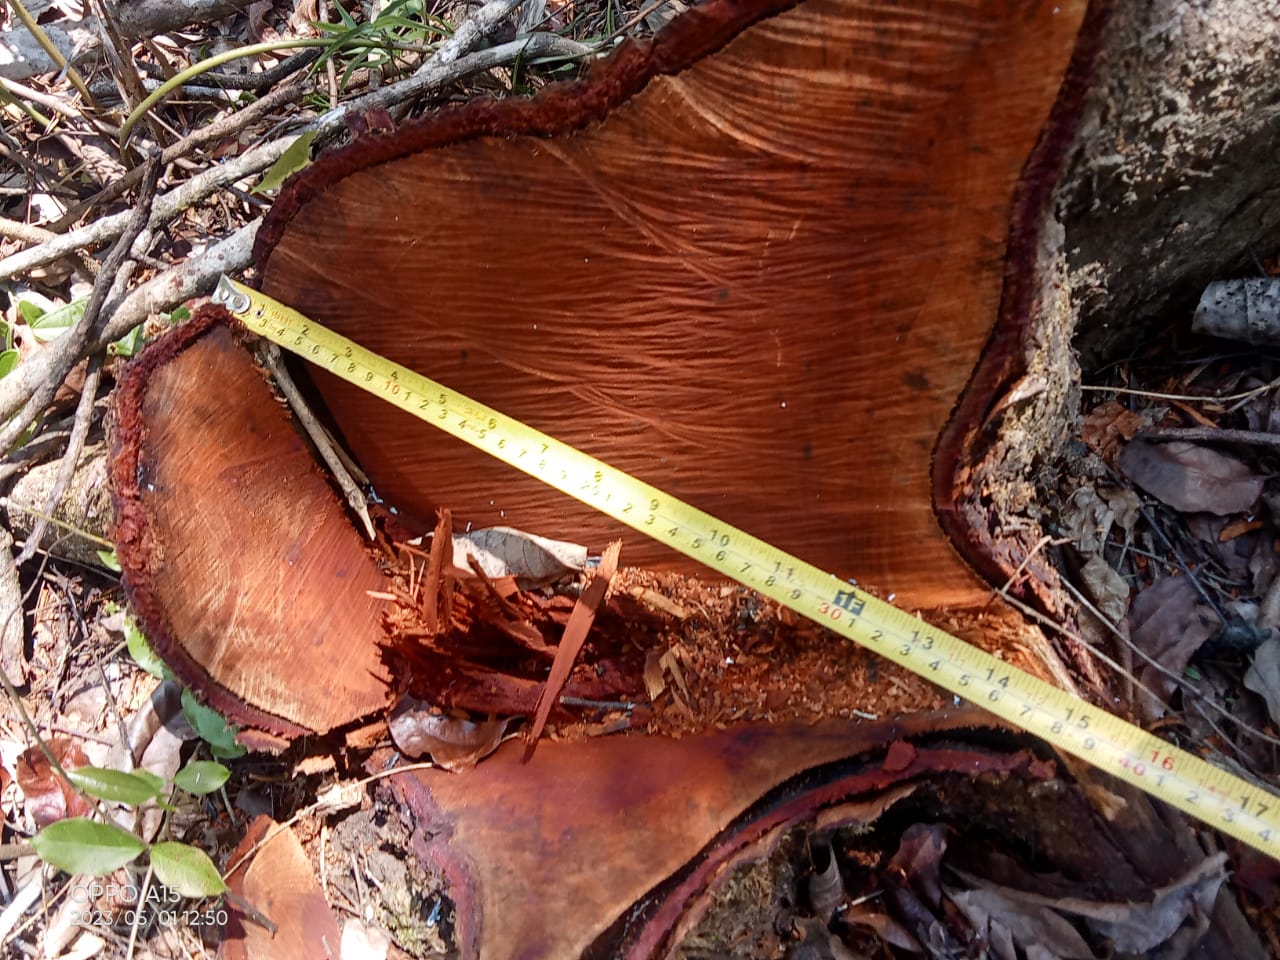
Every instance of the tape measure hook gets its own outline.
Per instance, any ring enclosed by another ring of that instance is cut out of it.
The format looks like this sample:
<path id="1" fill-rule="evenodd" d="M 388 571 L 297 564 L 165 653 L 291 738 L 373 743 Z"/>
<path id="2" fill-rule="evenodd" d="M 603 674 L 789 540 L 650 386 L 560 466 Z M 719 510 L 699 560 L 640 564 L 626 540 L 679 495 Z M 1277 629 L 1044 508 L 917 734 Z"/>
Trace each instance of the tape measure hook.
<path id="1" fill-rule="evenodd" d="M 251 299 L 249 295 L 236 289 L 232 281 L 226 274 L 222 274 L 212 296 L 212 302 L 222 305 L 233 315 L 242 316 L 248 313 L 251 307 Z"/>

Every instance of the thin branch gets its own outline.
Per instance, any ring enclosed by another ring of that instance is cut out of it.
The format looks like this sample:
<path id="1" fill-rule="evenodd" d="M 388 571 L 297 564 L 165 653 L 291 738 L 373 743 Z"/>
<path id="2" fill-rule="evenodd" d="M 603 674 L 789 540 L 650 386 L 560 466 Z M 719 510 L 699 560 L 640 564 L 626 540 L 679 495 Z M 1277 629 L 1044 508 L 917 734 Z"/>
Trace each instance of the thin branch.
<path id="1" fill-rule="evenodd" d="M 108 306 L 106 312 L 111 319 L 95 334 L 89 350 L 99 350 L 128 333 L 132 328 L 154 314 L 168 311 L 188 300 L 212 289 L 222 273 L 237 273 L 251 264 L 253 244 L 261 221 L 253 221 L 203 252 L 164 272 Z M 4 380 L 16 376 L 28 368 L 36 368 L 44 353 L 23 363 Z M 39 378 L 42 370 L 34 369 L 33 378 Z"/>
<path id="2" fill-rule="evenodd" d="M 279 346 L 267 340 L 258 353 L 270 371 L 279 389 L 341 489 L 351 510 L 359 518 L 370 542 L 375 539 L 375 531 L 368 509 L 368 501 L 360 487 L 347 470 L 330 435 L 313 412 L 282 361 Z"/>
<path id="3" fill-rule="evenodd" d="M 263 145 L 247 153 L 206 170 L 155 200 L 147 226 L 154 228 L 162 227 L 181 213 L 222 187 L 259 172 L 274 163 L 295 140 L 296 136 L 287 136 Z M 60 235 L 56 241 L 25 250 L 0 260 L 0 280 L 8 279 L 53 261 L 77 249 L 109 241 L 118 236 L 133 219 L 133 210 L 101 218 L 86 226 Z M 0 397 L 0 417 L 8 412 L 6 400 Z"/>
<path id="4" fill-rule="evenodd" d="M 1238 393 L 1227 395 L 1198 395 L 1166 393 L 1096 384 L 1081 384 L 1080 389 L 1087 392 L 1100 392 L 1139 396 L 1153 399 L 1176 400 L 1188 402 L 1197 402 L 1216 403 L 1246 400 L 1280 386 L 1280 377 L 1263 385 Z"/>
<path id="5" fill-rule="evenodd" d="M 416 74 L 425 74 L 434 67 L 440 67 L 453 62 L 468 52 L 482 39 L 488 36 L 520 6 L 523 0 L 491 0 L 458 26 L 453 35 L 441 44 L 434 55 L 420 66 Z"/>
<path id="6" fill-rule="evenodd" d="M 86 374 L 77 406 L 72 431 L 55 480 L 43 507 L 45 516 L 54 514 L 62 502 L 82 455 L 91 424 L 103 367 L 103 354 L 98 352 L 89 356 Z M 38 518 L 15 563 L 21 565 L 31 558 L 40 547 L 48 527 L 48 521 L 43 516 Z"/>
<path id="7" fill-rule="evenodd" d="M 0 218 L 0 236 L 18 240 L 24 243 L 33 245 L 51 242 L 59 236 L 53 231 L 37 226 L 27 224 L 5 218 Z M 72 256 L 89 277 L 96 277 L 99 271 L 99 264 L 81 251 L 76 251 Z"/>
<path id="8" fill-rule="evenodd" d="M 1280 434 L 1240 429 L 1231 429 L 1192 427 L 1190 428 L 1163 428 L 1144 431 L 1138 435 L 1140 439 L 1156 442 L 1180 441 L 1221 443 L 1234 443 L 1253 446 L 1272 447 L 1280 447 Z"/>
<path id="9" fill-rule="evenodd" d="M 95 282 L 84 313 L 73 329 L 66 332 L 49 346 L 42 355 L 51 358 L 41 367 L 47 367 L 44 379 L 29 386 L 30 392 L 21 410 L 0 432 L 0 448 L 8 449 L 46 407 L 69 372 L 83 355 L 85 344 L 114 288 L 127 282 L 129 271 L 122 269 L 130 255 L 132 245 L 147 225 L 158 172 L 158 157 L 153 156 L 146 161 L 149 172 L 144 181 L 142 195 L 122 234 L 108 256 Z M 3 380 L 6 385 L 27 367 L 36 364 L 20 364 L 17 370 Z"/>
<path id="10" fill-rule="evenodd" d="M 210 22 L 241 11 L 245 5 L 241 0 L 134 0 L 116 5 L 116 15 L 122 33 L 128 40 L 165 33 L 190 24 Z M 13 81 L 58 71 L 61 67 L 52 55 L 29 34 L 15 31 L 0 36 L 0 74 Z M 64 61 L 75 63 L 94 61 L 101 53 L 97 18 L 89 16 L 66 25 L 56 23 L 43 26 L 46 37 Z"/>
<path id="11" fill-rule="evenodd" d="M 595 48 L 549 33 L 536 33 L 470 54 L 451 63 L 440 64 L 433 57 L 411 77 L 371 92 L 330 111 L 307 126 L 303 130 L 315 129 L 325 136 L 343 129 L 347 116 L 362 113 L 378 107 L 387 108 L 432 92 L 476 74 L 511 64 L 517 60 L 554 59 L 570 59 L 593 55 Z"/>
<path id="12" fill-rule="evenodd" d="M 64 98 L 42 92 L 10 79 L 0 77 L 0 85 L 12 96 L 19 99 L 24 99 L 36 103 L 52 112 L 60 114 L 70 119 L 83 119 L 84 115 Z"/>
<path id="13" fill-rule="evenodd" d="M 21 0 L 9 0 L 9 5 L 26 30 L 60 71 L 65 71 L 67 77 L 83 98 L 86 104 L 95 112 L 100 112 L 100 107 L 83 80 L 58 47 L 26 9 Z"/>
<path id="14" fill-rule="evenodd" d="M 238 133 L 268 114 L 301 98 L 305 92 L 304 84 L 297 82 L 272 92 L 240 110 L 222 116 L 167 147 L 161 152 L 161 165 L 168 165 L 210 143 L 216 142 Z M 66 214 L 49 227 L 53 234 L 57 234 L 79 219 L 88 211 L 117 199 L 139 182 L 142 175 L 142 167 L 135 167 L 122 177 L 113 182 L 85 201 L 68 210 Z"/>

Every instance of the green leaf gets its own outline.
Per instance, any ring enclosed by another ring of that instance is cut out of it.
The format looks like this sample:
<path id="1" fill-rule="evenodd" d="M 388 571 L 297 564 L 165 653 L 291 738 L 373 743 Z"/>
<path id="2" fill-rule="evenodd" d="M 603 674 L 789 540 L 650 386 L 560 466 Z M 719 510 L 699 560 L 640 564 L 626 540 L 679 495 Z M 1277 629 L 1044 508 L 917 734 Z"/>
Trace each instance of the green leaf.
<path id="1" fill-rule="evenodd" d="M 235 742 L 235 729 L 227 724 L 222 716 L 210 708 L 198 702 L 189 690 L 184 689 L 181 698 L 184 715 L 198 735 L 209 744 L 215 756 L 226 758 L 238 757 L 246 752 L 245 748 Z"/>
<path id="2" fill-rule="evenodd" d="M 28 324 L 35 338 L 41 342 L 46 342 L 55 338 L 74 326 L 83 315 L 89 298 L 85 297 L 76 299 L 65 305 L 56 309 L 42 314 L 36 318 L 28 320 Z"/>
<path id="3" fill-rule="evenodd" d="M 186 306 L 181 306 L 174 309 L 168 316 L 168 323 L 175 325 L 186 321 L 191 317 L 191 312 Z"/>
<path id="4" fill-rule="evenodd" d="M 261 180 L 253 189 L 253 193 L 264 193 L 280 186 L 287 177 L 308 165 L 310 161 L 310 144 L 316 135 L 316 131 L 309 131 L 300 135 L 271 166 Z"/>
<path id="5" fill-rule="evenodd" d="M 114 548 L 109 550 L 97 550 L 96 553 L 99 559 L 106 568 L 116 573 L 121 573 L 122 569 L 119 562 L 118 557 Z"/>
<path id="6" fill-rule="evenodd" d="M 204 852 L 190 845 L 176 842 L 158 842 L 151 846 L 150 859 L 154 872 L 161 882 L 184 897 L 196 898 L 215 896 L 225 892 L 226 886 L 212 861 Z"/>
<path id="7" fill-rule="evenodd" d="M 165 792 L 166 784 L 164 778 L 153 772 L 142 768 L 138 768 L 131 771 L 131 775 L 152 785 L 156 796 L 158 797 Z"/>
<path id="8" fill-rule="evenodd" d="M 109 345 L 109 349 L 112 354 L 127 358 L 135 356 L 142 348 L 144 344 L 143 325 L 139 324 L 118 340 Z"/>
<path id="9" fill-rule="evenodd" d="M 144 844 L 132 834 L 116 826 L 97 822 L 84 818 L 72 818 L 58 821 L 46 827 L 33 837 L 31 843 L 43 861 L 69 874 L 105 875 L 134 859 L 146 848 Z"/>
<path id="10" fill-rule="evenodd" d="M 126 617 L 124 631 L 128 651 L 137 665 L 146 672 L 162 680 L 174 678 L 171 671 L 155 653 L 138 627 L 132 617 Z"/>
<path id="11" fill-rule="evenodd" d="M 210 793 L 220 788 L 229 779 L 230 771 L 225 765 L 211 761 L 192 761 L 175 775 L 174 784 L 181 789 L 193 794 L 201 795 Z"/>
<path id="12" fill-rule="evenodd" d="M 29 325 L 35 322 L 46 313 L 46 309 L 42 306 L 29 300 L 19 300 L 17 305 L 18 311 L 23 321 Z"/>
<path id="13" fill-rule="evenodd" d="M 163 780 L 158 788 L 153 781 L 154 775 L 139 776 L 136 772 L 127 772 L 90 766 L 67 771 L 68 778 L 82 791 L 98 799 L 135 806 L 157 797 L 163 788 Z"/>
<path id="14" fill-rule="evenodd" d="M 6 376 L 14 370 L 18 365 L 21 356 L 17 350 L 11 348 L 0 351 L 0 377 Z"/>

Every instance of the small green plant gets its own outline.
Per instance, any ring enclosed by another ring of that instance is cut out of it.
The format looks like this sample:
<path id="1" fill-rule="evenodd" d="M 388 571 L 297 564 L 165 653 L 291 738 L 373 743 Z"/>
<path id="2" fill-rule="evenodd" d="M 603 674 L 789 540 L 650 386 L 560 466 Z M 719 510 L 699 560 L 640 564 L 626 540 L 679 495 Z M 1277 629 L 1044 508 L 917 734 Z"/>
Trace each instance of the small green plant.
<path id="1" fill-rule="evenodd" d="M 313 26 L 333 41 L 316 63 L 319 69 L 327 60 L 348 57 L 339 81 L 344 91 L 348 86 L 356 71 L 378 69 L 389 65 L 398 70 L 403 65 L 396 59 L 401 52 L 422 52 L 437 38 L 450 36 L 453 28 L 446 21 L 428 12 L 424 0 L 394 0 L 373 20 L 359 23 L 339 3 L 335 8 L 340 18 L 338 23 L 313 22 Z"/>
<path id="2" fill-rule="evenodd" d="M 42 861 L 73 875 L 104 876 L 147 854 L 151 869 L 162 884 L 181 897 L 198 898 L 217 896 L 227 891 L 225 884 L 208 854 L 189 844 L 166 840 L 149 843 L 123 827 L 81 815 L 57 820 L 43 827 L 30 841 Z M 230 769 L 215 760 L 192 760 L 177 772 L 170 783 L 148 770 L 123 771 L 93 766 L 60 768 L 46 749 L 55 770 L 83 796 L 133 809 L 152 802 L 170 813 L 175 790 L 198 797 L 221 789 L 230 777 Z M 180 696 L 185 718 L 215 757 L 231 758 L 243 755 L 246 749 L 235 742 L 236 731 L 220 714 L 197 701 L 187 689 Z M 109 615 L 122 614 L 122 627 L 128 652 L 141 669 L 161 679 L 173 679 L 170 670 L 155 654 L 133 618 L 113 604 L 108 606 Z M 103 551 L 114 562 L 114 551 Z"/>
<path id="3" fill-rule="evenodd" d="M 14 321 L 0 319 L 0 340 L 3 344 L 0 354 L 0 379 L 17 369 L 21 356 L 15 345 L 16 328 L 23 328 L 38 343 L 49 342 L 75 326 L 83 316 L 89 298 L 78 298 L 62 306 L 34 292 L 26 291 L 17 299 Z M 139 324 L 109 346 L 109 352 L 114 355 L 129 358 L 140 352 L 146 341 L 143 324 Z M 182 306 L 169 313 L 168 321 L 171 326 L 189 318 L 191 312 Z"/>
<path id="4" fill-rule="evenodd" d="M 210 857 L 191 845 L 170 841 L 148 843 L 122 827 L 85 817 L 71 817 L 49 824 L 32 838 L 32 845 L 42 860 L 70 874 L 105 875 L 148 853 L 152 869 L 161 882 L 183 897 L 213 897 L 225 891 L 225 885 Z M 228 768 L 215 760 L 191 760 L 169 782 L 146 770 L 125 771 L 89 766 L 64 770 L 67 779 L 80 793 L 97 800 L 133 808 L 153 802 L 169 812 L 174 809 L 170 800 L 175 789 L 198 797 L 219 790 L 231 776 Z M 245 754 L 245 749 L 234 741 L 236 732 L 217 712 L 199 703 L 186 689 L 180 697 L 185 718 L 215 757 L 232 758 Z M 141 669 L 161 679 L 173 679 L 168 667 L 157 657 L 131 615 L 123 615 L 123 629 L 127 650 Z M 119 613 L 119 608 L 112 606 L 108 613 Z"/>
<path id="5" fill-rule="evenodd" d="M 141 352 L 147 341 L 144 324 L 138 324 L 118 340 L 109 345 L 109 351 L 112 355 L 128 358 L 132 357 Z M 169 313 L 165 319 L 168 325 L 173 326 L 190 318 L 190 311 L 185 307 L 179 307 Z"/>
<path id="6" fill-rule="evenodd" d="M 67 873 L 103 876 L 129 863 L 147 851 L 151 866 L 158 879 L 183 897 L 207 897 L 222 894 L 227 887 L 207 854 L 188 844 L 164 840 L 148 844 L 124 828 L 84 817 L 73 817 L 50 823 L 32 838 L 33 847 L 42 860 Z M 221 764 L 210 761 L 193 761 L 179 771 L 171 785 L 147 770 L 121 771 L 96 767 L 83 767 L 66 771 L 67 778 L 82 793 L 102 801 L 134 808 L 153 800 L 166 809 L 173 809 L 164 798 L 175 788 L 197 796 L 215 791 L 225 783 L 231 772 Z"/>
<path id="7" fill-rule="evenodd" d="M 209 747 L 214 756 L 223 759 L 232 759 L 245 755 L 246 749 L 235 741 L 237 729 L 231 725 L 216 711 L 200 703 L 188 690 L 184 689 L 181 696 L 182 709 L 187 722 L 195 732 Z M 167 666 L 153 651 L 133 617 L 126 613 L 123 619 L 123 631 L 128 652 L 137 665 L 146 672 L 162 680 L 175 678 Z M 119 608 L 112 607 L 108 612 L 115 613 Z"/>
<path id="8" fill-rule="evenodd" d="M 25 326 L 37 342 L 44 343 L 54 339 L 73 327 L 83 315 L 88 301 L 88 297 L 80 297 L 61 306 L 32 291 L 24 291 L 16 301 L 16 320 L 19 325 Z M 6 324 L 5 336 L 6 350 L 13 350 L 14 328 Z"/>

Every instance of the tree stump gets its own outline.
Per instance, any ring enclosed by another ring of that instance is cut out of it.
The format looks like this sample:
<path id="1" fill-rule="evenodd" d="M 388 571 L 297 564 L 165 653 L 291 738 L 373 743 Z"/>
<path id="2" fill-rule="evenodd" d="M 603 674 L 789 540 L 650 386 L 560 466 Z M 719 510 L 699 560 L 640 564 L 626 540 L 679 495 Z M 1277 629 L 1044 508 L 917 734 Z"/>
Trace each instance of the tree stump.
<path id="1" fill-rule="evenodd" d="M 1103 232 L 1088 191 L 1107 109 L 1116 111 L 1128 43 L 1166 8 L 1140 12 L 1077 0 L 873 4 L 858 0 L 708 0 L 648 42 L 627 44 L 578 83 L 552 86 L 532 99 L 474 103 L 368 137 L 319 160 L 287 185 L 259 236 L 257 279 L 263 291 L 374 350 L 555 435 L 778 545 L 922 611 L 1033 670 L 1071 681 L 1054 649 L 1008 608 L 986 611 L 994 582 L 1054 616 L 1070 612 L 1040 542 L 1044 484 L 1072 431 L 1078 374 L 1070 349 L 1084 258 L 1105 259 Z M 783 615 L 763 609 L 772 670 L 751 675 L 757 702 L 745 708 L 731 671 L 699 671 L 707 696 L 682 733 L 734 719 L 765 723 L 760 736 L 710 733 L 695 741 L 583 740 L 521 766 L 506 748 L 469 775 L 398 777 L 394 793 L 425 825 L 413 837 L 420 858 L 450 861 L 464 947 L 514 956 L 520 948 L 497 915 L 521 897 L 532 897 L 544 955 L 669 951 L 743 835 L 817 819 L 866 791 L 946 782 L 925 795 L 941 820 L 1034 830 L 1040 844 L 1014 839 L 1019 853 L 1079 873 L 1090 866 L 1078 837 L 1098 835 L 1112 895 L 1138 899 L 1199 869 L 1187 825 L 1104 780 L 1012 741 L 1002 760 L 982 751 L 1008 731 L 968 732 L 980 722 L 923 715 L 872 731 L 874 743 L 786 723 L 851 715 L 835 688 L 876 694 L 883 671 L 841 643 L 824 646 Z M 208 309 L 132 367 L 121 389 L 113 478 L 125 585 L 150 637 L 178 674 L 264 746 L 347 728 L 384 710 L 400 690 L 449 706 L 525 715 L 545 651 L 507 620 L 505 636 L 459 631 L 451 661 L 435 636 L 421 649 L 389 604 L 404 576 L 358 537 L 220 311 Z M 309 374 L 316 398 L 396 515 L 389 539 L 430 530 L 442 506 L 461 524 L 505 524 L 598 547 L 619 532 L 603 519 L 321 372 Z M 542 886 L 577 828 L 604 850 L 636 851 L 679 812 L 660 789 L 614 790 L 610 776 L 631 762 L 699 782 L 679 764 L 705 750 L 714 763 L 762 765 L 758 777 L 715 781 L 677 855 L 646 857 L 583 912 Z M 577 679 L 587 692 L 642 701 L 671 669 L 657 640 L 673 628 L 616 599 Z M 1198 903 L 1207 950 L 1261 956 L 1230 897 L 1213 886 Z M 533 830 L 517 839 L 519 870 L 503 873 L 506 851 L 493 849 L 495 810 L 474 797 L 514 797 Z M 659 576 L 698 574 L 673 554 L 627 534 L 622 560 Z M 961 798 L 948 750 L 974 758 L 988 793 Z M 486 580 L 467 594 L 446 569 L 446 593 L 499 610 L 512 596 Z M 1027 783 L 1058 783 L 1075 804 L 1039 819 Z M 890 715 L 943 704 L 904 680 L 905 696 L 882 704 Z M 1180 837 L 1177 852 L 1145 863 L 1134 851 L 1168 833 Z M 1090 694 L 1104 693 L 1078 652 L 1067 652 Z M 827 765 L 874 753 L 862 775 Z M 1153 272 L 1130 295 L 1152 298 Z M 769 820 L 789 789 L 788 816 Z"/>

